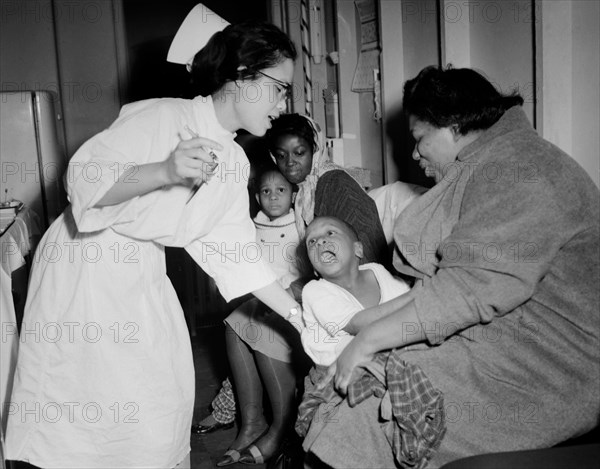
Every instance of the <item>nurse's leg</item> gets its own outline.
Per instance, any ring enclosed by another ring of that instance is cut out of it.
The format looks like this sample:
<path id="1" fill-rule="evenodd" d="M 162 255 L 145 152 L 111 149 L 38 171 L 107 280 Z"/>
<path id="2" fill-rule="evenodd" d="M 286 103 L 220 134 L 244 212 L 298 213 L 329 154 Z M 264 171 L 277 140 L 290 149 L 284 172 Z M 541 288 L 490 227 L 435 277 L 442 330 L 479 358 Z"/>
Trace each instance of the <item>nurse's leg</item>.
<path id="1" fill-rule="evenodd" d="M 250 444 L 266 430 L 267 424 L 263 412 L 263 388 L 252 349 L 244 342 L 240 338 L 229 325 L 226 325 L 226 346 L 236 395 L 238 401 L 241 419 L 241 426 L 238 436 L 230 446 L 231 449 L 241 450 Z"/>

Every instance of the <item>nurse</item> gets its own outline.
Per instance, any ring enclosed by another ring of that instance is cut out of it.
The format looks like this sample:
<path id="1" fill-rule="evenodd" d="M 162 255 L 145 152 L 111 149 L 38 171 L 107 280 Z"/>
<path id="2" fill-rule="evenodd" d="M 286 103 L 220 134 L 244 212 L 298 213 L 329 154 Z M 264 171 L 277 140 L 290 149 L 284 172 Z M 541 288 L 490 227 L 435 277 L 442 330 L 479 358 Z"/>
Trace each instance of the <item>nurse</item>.
<path id="1" fill-rule="evenodd" d="M 200 95 L 193 99 L 153 99 L 126 105 L 113 125 L 83 144 L 70 161 L 66 182 L 71 204 L 49 229 L 36 252 L 24 319 L 6 440 L 7 459 L 23 461 L 45 468 L 74 468 L 175 467 L 188 457 L 194 398 L 194 372 L 189 335 L 181 306 L 166 274 L 164 246 L 183 247 L 214 280 L 227 301 L 250 292 L 284 317 L 294 316 L 300 306 L 279 286 L 269 268 L 257 259 L 254 225 L 250 219 L 246 181 L 249 163 L 243 149 L 233 141 L 239 128 L 261 137 L 283 110 L 291 83 L 296 50 L 289 38 L 274 25 L 259 23 L 228 24 L 201 4 L 196 6 L 183 23 L 169 51 L 169 60 L 187 64 Z"/>

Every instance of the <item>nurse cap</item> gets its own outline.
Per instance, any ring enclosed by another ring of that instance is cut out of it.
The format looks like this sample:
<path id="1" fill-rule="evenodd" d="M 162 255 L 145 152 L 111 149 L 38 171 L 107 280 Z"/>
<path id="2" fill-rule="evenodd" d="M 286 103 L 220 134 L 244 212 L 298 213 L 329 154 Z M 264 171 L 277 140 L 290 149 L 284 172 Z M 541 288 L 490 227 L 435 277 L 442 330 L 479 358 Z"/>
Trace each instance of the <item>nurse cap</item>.
<path id="1" fill-rule="evenodd" d="M 215 33 L 223 30 L 230 24 L 203 4 L 199 3 L 191 10 L 179 28 L 171 44 L 167 57 L 168 62 L 187 65 L 188 70 L 190 70 L 191 64 L 196 54 L 207 44 L 209 40 Z"/>

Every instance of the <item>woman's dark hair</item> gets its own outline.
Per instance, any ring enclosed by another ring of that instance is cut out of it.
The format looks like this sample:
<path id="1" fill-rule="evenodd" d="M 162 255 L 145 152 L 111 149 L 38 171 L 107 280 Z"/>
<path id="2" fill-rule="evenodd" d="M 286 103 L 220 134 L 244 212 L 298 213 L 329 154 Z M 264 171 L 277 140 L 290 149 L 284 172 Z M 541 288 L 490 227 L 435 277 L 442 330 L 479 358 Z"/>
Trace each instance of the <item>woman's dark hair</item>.
<path id="1" fill-rule="evenodd" d="M 311 152 L 313 154 L 317 146 L 317 137 L 315 134 L 315 130 L 307 118 L 299 114 L 294 113 L 292 114 L 283 114 L 272 122 L 272 127 L 266 131 L 266 137 L 269 150 L 274 153 L 275 149 L 275 145 L 279 137 L 286 135 L 291 135 L 303 138 L 311 145 Z"/>
<path id="2" fill-rule="evenodd" d="M 503 95 L 484 77 L 474 70 L 465 68 L 461 69 L 445 68 L 431 66 L 423 69 L 416 78 L 407 81 L 404 86 L 403 108 L 406 115 L 413 115 L 420 120 L 427 122 L 438 128 L 456 126 L 459 133 L 464 135 L 471 131 L 487 129 L 499 120 L 506 110 L 514 106 L 523 104 L 523 98 L 516 93 L 509 95 Z"/>
<path id="3" fill-rule="evenodd" d="M 257 78 L 257 71 L 275 66 L 287 59 L 295 60 L 297 55 L 296 49 L 290 38 L 276 26 L 270 23 L 254 22 L 245 22 L 227 26 L 224 30 L 214 34 L 204 48 L 195 55 L 191 68 L 192 80 L 199 94 L 203 96 L 208 96 L 221 88 L 226 82 L 240 79 Z M 239 72 L 239 67 L 246 67 Z"/>

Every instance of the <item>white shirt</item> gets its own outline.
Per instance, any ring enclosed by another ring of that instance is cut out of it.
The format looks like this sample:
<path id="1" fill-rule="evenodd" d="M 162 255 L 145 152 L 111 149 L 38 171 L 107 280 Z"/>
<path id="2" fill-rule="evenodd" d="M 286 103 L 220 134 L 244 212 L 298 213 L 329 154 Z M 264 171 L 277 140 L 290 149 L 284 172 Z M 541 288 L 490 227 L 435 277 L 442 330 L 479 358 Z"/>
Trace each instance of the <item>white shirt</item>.
<path id="1" fill-rule="evenodd" d="M 304 288 L 302 293 L 303 303 L 303 316 L 305 327 L 301 333 L 301 339 L 305 351 L 316 365 L 328 366 L 332 364 L 347 345 L 352 340 L 353 336 L 342 330 L 354 315 L 365 308 L 352 294 L 345 289 L 324 279 L 310 281 Z M 374 274 L 380 287 L 380 304 L 410 291 L 408 285 L 403 281 L 393 277 L 382 265 L 374 263 L 369 263 L 359 266 L 360 270 L 370 269 Z"/>
<path id="2" fill-rule="evenodd" d="M 271 268 L 276 276 L 280 284 L 284 289 L 289 287 L 290 283 L 299 277 L 299 272 L 296 263 L 296 251 L 299 241 L 299 237 L 295 222 L 294 209 L 290 209 L 289 213 L 272 221 L 268 217 L 264 212 L 260 211 L 254 219 L 257 232 L 257 241 L 261 248 L 262 258 Z"/>

